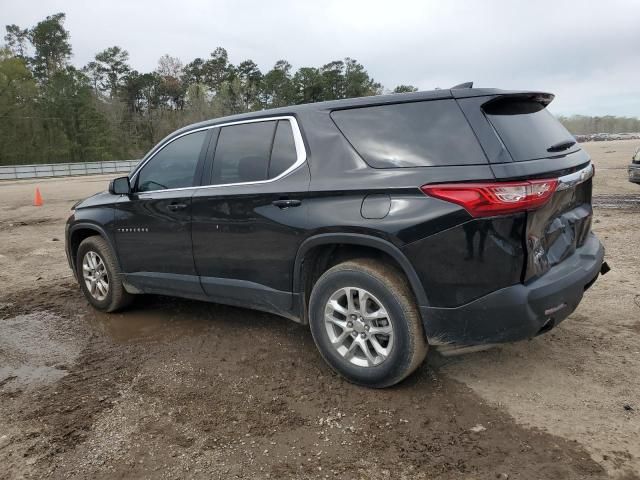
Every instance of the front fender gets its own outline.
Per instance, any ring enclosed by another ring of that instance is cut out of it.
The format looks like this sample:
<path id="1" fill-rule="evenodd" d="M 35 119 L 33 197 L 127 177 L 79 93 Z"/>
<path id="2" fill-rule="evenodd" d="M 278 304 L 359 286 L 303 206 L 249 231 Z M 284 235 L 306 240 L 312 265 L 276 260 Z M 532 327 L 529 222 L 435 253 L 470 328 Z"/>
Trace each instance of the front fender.
<path id="1" fill-rule="evenodd" d="M 92 235 L 86 235 L 87 232 L 94 232 L 105 239 L 114 253 L 115 258 L 119 268 L 121 267 L 113 239 L 104 227 L 98 224 L 87 221 L 73 222 L 74 221 L 67 223 L 65 243 L 65 248 L 70 267 L 75 275 L 76 275 L 75 255 L 73 250 L 74 244 L 73 240 L 75 235 L 83 230 L 82 239 Z"/>

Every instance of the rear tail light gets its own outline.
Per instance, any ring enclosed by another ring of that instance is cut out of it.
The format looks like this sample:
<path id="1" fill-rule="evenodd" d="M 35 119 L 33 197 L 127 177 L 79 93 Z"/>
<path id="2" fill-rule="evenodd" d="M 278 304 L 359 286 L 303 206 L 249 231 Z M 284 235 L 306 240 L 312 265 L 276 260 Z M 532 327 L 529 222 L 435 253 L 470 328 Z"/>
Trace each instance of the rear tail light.
<path id="1" fill-rule="evenodd" d="M 469 183 L 425 185 L 420 188 L 426 195 L 461 205 L 474 217 L 485 217 L 536 209 L 545 204 L 555 191 L 558 184 L 557 179 L 538 180 L 515 182 Z"/>

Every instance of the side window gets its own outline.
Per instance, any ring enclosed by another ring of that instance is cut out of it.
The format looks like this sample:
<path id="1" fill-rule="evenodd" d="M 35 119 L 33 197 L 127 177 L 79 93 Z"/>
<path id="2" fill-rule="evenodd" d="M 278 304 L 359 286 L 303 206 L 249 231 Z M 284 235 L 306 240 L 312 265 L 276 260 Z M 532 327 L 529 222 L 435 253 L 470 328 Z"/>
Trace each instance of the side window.
<path id="1" fill-rule="evenodd" d="M 277 121 L 260 122 L 243 124 L 222 127 L 220 133 L 216 147 L 211 179 L 212 185 L 258 181 L 267 179 L 270 153 Z"/>
<path id="2" fill-rule="evenodd" d="M 167 145 L 154 156 L 139 172 L 137 182 L 137 191 L 142 192 L 187 187 L 193 186 L 195 172 L 204 140 L 208 131 L 200 131 L 180 137 Z"/>
<path id="3" fill-rule="evenodd" d="M 278 123 L 273 143 L 269 167 L 268 178 L 272 178 L 276 177 L 285 171 L 295 163 L 297 158 L 292 128 L 290 122 L 286 120 L 280 120 Z"/>
<path id="4" fill-rule="evenodd" d="M 366 162 L 371 166 L 377 168 L 412 167 L 481 164 L 486 163 L 486 158 L 472 130 L 455 100 L 445 99 L 339 110 L 331 112 L 331 117 L 347 139 Z"/>

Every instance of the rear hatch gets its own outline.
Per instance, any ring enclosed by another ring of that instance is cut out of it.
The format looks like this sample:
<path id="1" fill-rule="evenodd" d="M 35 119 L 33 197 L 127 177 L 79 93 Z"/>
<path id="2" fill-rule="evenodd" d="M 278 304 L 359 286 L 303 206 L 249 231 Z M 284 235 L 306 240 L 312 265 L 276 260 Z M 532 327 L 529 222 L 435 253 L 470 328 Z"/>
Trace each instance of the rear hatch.
<path id="1" fill-rule="evenodd" d="M 533 93 L 518 93 L 485 97 L 460 99 L 459 102 L 487 153 L 497 180 L 559 179 L 556 188 L 549 201 L 540 208 L 527 212 L 525 246 L 527 261 L 522 280 L 527 281 L 538 277 L 571 255 L 584 243 L 591 228 L 592 210 L 591 202 L 593 169 L 588 155 L 580 147 L 573 137 L 553 116 L 546 108 L 553 98 L 551 94 Z"/>

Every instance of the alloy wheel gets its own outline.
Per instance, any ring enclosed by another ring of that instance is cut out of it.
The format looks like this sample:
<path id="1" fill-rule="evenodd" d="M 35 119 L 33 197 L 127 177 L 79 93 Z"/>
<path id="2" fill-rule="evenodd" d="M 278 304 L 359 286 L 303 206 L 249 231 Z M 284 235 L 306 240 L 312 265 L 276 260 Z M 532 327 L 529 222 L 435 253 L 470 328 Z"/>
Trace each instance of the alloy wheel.
<path id="1" fill-rule="evenodd" d="M 102 301 L 106 298 L 109 292 L 109 278 L 106 266 L 101 257 L 95 251 L 88 251 L 84 256 L 82 264 L 83 277 L 88 291 L 95 300 Z"/>
<path id="2" fill-rule="evenodd" d="M 365 289 L 353 287 L 346 287 L 338 290 L 330 296 L 325 307 L 324 323 L 331 344 L 344 359 L 355 365 L 362 367 L 370 367 L 379 365 L 387 359 L 393 347 L 394 336 L 392 320 L 383 304 L 372 294 Z"/>

